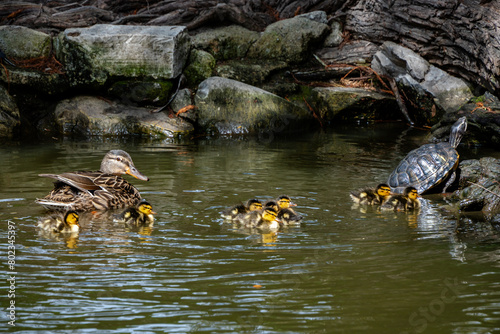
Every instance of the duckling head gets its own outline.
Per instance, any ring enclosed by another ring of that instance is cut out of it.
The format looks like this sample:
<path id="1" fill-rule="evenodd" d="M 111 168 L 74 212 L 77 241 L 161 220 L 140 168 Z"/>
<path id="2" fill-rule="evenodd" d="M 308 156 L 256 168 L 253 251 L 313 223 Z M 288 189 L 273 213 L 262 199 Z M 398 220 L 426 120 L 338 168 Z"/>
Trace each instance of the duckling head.
<path id="1" fill-rule="evenodd" d="M 289 225 L 300 224 L 301 219 L 302 221 L 302 216 L 298 215 L 294 210 L 289 208 L 285 208 L 280 210 L 277 217 L 284 225 Z"/>
<path id="2" fill-rule="evenodd" d="M 417 199 L 419 196 L 418 192 L 416 188 L 409 186 L 411 187 L 406 187 L 403 193 L 405 196 L 412 200 L 417 200 Z"/>
<path id="3" fill-rule="evenodd" d="M 247 207 L 249 211 L 254 211 L 263 209 L 262 208 L 262 203 L 257 199 L 251 199 L 246 202 L 246 207 Z"/>
<path id="4" fill-rule="evenodd" d="M 376 188 L 376 192 L 381 198 L 383 200 L 389 197 L 391 193 L 391 188 L 386 184 L 379 184 Z"/>
<path id="5" fill-rule="evenodd" d="M 262 217 L 265 221 L 270 222 L 275 221 L 277 217 L 278 213 L 279 212 L 275 209 L 271 207 L 265 207 L 265 208 L 262 213 Z"/>
<path id="6" fill-rule="evenodd" d="M 148 177 L 139 172 L 133 163 L 132 159 L 128 153 L 122 150 L 111 150 L 106 154 L 101 163 L 100 171 L 104 173 L 116 175 L 122 175 L 127 174 L 132 176 L 140 180 L 148 181 L 150 179 Z"/>
<path id="7" fill-rule="evenodd" d="M 75 211 L 68 211 L 65 215 L 64 219 L 65 223 L 69 226 L 71 230 L 77 231 L 80 229 L 79 220 L 79 216 L 77 212 Z"/>
<path id="8" fill-rule="evenodd" d="M 280 208 L 281 209 L 285 209 L 294 206 L 296 206 L 296 204 L 292 202 L 290 197 L 286 195 L 281 195 L 276 200 Z"/>
<path id="9" fill-rule="evenodd" d="M 137 210 L 142 213 L 148 216 L 156 214 L 157 213 L 153 211 L 152 206 L 151 204 L 145 201 L 143 201 L 138 204 Z"/>
<path id="10" fill-rule="evenodd" d="M 264 204 L 264 208 L 273 208 L 277 213 L 280 209 L 280 207 L 277 201 L 271 200 L 269 201 L 268 201 Z"/>

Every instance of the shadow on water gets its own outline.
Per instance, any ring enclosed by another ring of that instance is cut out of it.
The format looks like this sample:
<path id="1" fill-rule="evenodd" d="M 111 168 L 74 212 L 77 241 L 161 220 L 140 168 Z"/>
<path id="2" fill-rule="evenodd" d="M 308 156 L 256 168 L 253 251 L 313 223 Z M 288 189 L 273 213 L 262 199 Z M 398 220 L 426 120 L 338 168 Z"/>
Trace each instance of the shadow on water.
<path id="1" fill-rule="evenodd" d="M 0 148 L 0 156 L 5 163 L 0 166 L 0 237 L 6 243 L 9 225 L 15 226 L 16 330 L 27 333 L 48 332 L 151 333 L 155 332 L 188 333 L 206 332 L 215 333 L 352 333 L 493 332 L 499 330 L 500 299 L 498 229 L 485 223 L 459 220 L 442 212 L 444 198 L 426 196 L 419 214 L 381 213 L 372 208 L 354 209 L 348 195 L 349 191 L 383 182 L 407 152 L 425 142 L 425 133 L 415 130 L 404 131 L 398 124 L 378 124 L 364 127 L 346 127 L 309 134 L 276 136 L 272 141 L 215 139 L 184 143 L 138 142 L 102 142 L 7 145 Z M 51 190 L 51 180 L 36 176 L 41 173 L 97 169 L 106 151 L 120 147 L 130 153 L 137 168 L 150 178 L 149 182 L 131 180 L 157 212 L 155 224 L 147 228 L 131 228 L 112 221 L 113 211 L 105 214 L 85 213 L 80 220 L 82 231 L 76 235 L 47 235 L 35 228 L 36 221 L 47 213 L 32 201 Z M 298 205 L 296 209 L 304 218 L 300 226 L 265 233 L 238 228 L 220 218 L 220 210 L 251 198 L 266 200 L 287 193 Z M 462 158 L 478 157 L 485 152 L 461 146 Z M 3 309 L 2 320 L 8 322 L 8 315 Z"/>

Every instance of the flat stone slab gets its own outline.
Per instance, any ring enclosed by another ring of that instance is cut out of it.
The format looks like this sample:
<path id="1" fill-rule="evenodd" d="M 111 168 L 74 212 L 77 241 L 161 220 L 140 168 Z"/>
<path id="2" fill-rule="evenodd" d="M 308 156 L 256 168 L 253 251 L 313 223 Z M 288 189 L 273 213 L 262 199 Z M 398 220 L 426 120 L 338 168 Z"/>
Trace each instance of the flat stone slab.
<path id="1" fill-rule="evenodd" d="M 130 77 L 150 77 L 156 79 L 172 79 L 181 74 L 190 50 L 189 36 L 185 26 L 132 26 L 99 24 L 88 28 L 76 28 L 68 29 L 59 35 L 58 46 L 59 59 L 63 60 L 68 74 L 81 81 L 96 81 L 102 84 L 109 76 Z"/>

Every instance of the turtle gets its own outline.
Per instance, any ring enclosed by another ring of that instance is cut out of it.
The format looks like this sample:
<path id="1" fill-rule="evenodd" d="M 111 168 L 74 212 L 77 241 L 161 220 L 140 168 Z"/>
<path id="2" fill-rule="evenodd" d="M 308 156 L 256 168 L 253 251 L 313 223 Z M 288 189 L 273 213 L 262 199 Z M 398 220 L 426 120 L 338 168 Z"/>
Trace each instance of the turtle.
<path id="1" fill-rule="evenodd" d="M 402 193 L 405 188 L 411 186 L 416 188 L 419 194 L 427 192 L 445 180 L 448 179 L 441 193 L 445 193 L 447 188 L 454 182 L 456 175 L 456 170 L 459 160 L 459 155 L 456 149 L 467 128 L 467 120 L 465 116 L 460 118 L 452 125 L 450 134 L 449 141 L 422 145 L 418 148 L 413 150 L 404 158 L 390 175 L 387 183 L 395 193 Z"/>

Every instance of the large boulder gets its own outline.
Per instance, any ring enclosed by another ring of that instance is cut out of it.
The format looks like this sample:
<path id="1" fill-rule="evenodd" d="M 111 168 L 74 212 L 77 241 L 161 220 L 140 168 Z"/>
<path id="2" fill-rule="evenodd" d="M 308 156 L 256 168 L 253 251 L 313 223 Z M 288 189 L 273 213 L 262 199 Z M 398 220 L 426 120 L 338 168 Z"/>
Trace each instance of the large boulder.
<path id="1" fill-rule="evenodd" d="M 259 134 L 273 137 L 276 133 L 303 130 L 313 121 L 312 115 L 306 109 L 299 107 L 284 99 L 259 88 L 234 80 L 217 77 L 212 77 L 207 79 L 200 84 L 194 101 L 198 111 L 198 124 L 203 128 L 209 131 L 213 131 L 217 134 L 229 135 L 238 134 Z"/>
<path id="2" fill-rule="evenodd" d="M 300 63 L 306 61 L 310 55 L 312 48 L 323 40 L 329 32 L 330 28 L 327 24 L 313 20 L 305 16 L 299 16 L 292 18 L 278 21 L 268 26 L 257 41 L 250 47 L 248 54 L 248 58 L 268 59 L 284 61 L 290 64 Z"/>
<path id="3" fill-rule="evenodd" d="M 7 25 L 5 26 L 0 26 L 0 49 L 9 57 L 19 59 L 27 59 L 45 57 L 49 57 L 52 50 L 52 39 L 48 34 L 21 26 L 11 26 Z"/>
<path id="4" fill-rule="evenodd" d="M 72 85 L 87 84 L 102 85 L 111 77 L 141 77 L 159 79 L 171 79 L 180 75 L 188 57 L 190 46 L 186 28 L 182 26 L 128 26 L 99 24 L 88 28 L 74 28 L 66 30 L 58 36 L 56 48 L 58 57 L 64 64 Z"/>
<path id="5" fill-rule="evenodd" d="M 386 75 L 395 79 L 398 84 L 405 92 L 410 99 L 419 104 L 417 109 L 424 110 L 423 114 L 414 114 L 416 123 L 423 123 L 434 124 L 441 118 L 443 114 L 455 111 L 459 109 L 473 97 L 471 90 L 467 83 L 463 80 L 452 76 L 432 65 L 413 51 L 409 49 L 392 42 L 384 42 L 379 51 L 374 55 L 371 67 L 381 75 Z"/>
<path id="6" fill-rule="evenodd" d="M 20 116 L 18 108 L 14 100 L 3 86 L 0 85 L 0 138 L 12 138 L 13 134 L 17 128 L 20 124 Z"/>
<path id="7" fill-rule="evenodd" d="M 144 137 L 157 138 L 162 138 L 166 137 L 171 138 L 185 135 L 193 131 L 193 126 L 189 123 L 179 118 L 169 118 L 164 112 L 152 113 L 150 109 L 134 107 L 127 105 L 121 105 L 110 101 L 106 101 L 95 97 L 85 96 L 80 96 L 74 98 L 61 101 L 55 108 L 54 116 L 59 132 L 64 135 L 71 136 L 91 137 L 91 136 L 114 137 L 129 135 L 139 135 Z"/>

